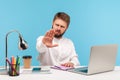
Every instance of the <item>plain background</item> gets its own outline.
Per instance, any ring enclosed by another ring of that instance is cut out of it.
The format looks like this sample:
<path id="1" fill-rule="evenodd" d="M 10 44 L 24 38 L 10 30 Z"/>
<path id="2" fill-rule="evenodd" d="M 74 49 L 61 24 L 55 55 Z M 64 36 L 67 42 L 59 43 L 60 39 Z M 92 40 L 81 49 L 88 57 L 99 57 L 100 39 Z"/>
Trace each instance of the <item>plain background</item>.
<path id="1" fill-rule="evenodd" d="M 22 51 L 18 50 L 18 34 L 13 32 L 8 37 L 8 55 L 9 57 L 17 55 L 21 57 L 21 65 L 23 65 L 22 56 L 25 55 L 32 55 L 32 65 L 37 65 L 41 64 L 37 60 L 38 53 L 36 49 L 36 40 L 39 36 L 44 35 L 47 30 L 51 29 L 52 20 L 56 12 L 65 12 L 71 16 L 71 22 L 69 28 L 65 34 L 64 36 L 71 39 L 74 43 L 81 65 L 87 65 L 89 60 L 90 51 L 90 47 L 96 45 L 112 44 L 116 44 L 120 45 L 120 0 L 76 0 L 72 1 L 68 0 L 61 1 L 55 0 L 0 0 L 0 65 L 4 65 L 5 59 L 5 37 L 7 33 L 11 30 L 15 29 L 19 31 L 27 42 L 28 42 L 29 46 L 28 50 Z M 116 65 L 120 65 L 120 47 L 119 45 L 117 58 Z"/>

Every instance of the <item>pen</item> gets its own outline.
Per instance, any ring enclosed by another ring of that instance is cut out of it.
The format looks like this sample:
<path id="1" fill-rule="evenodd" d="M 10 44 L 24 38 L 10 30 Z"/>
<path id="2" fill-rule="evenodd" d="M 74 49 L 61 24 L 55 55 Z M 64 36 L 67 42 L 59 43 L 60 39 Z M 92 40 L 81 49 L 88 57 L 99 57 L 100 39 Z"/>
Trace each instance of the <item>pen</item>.
<path id="1" fill-rule="evenodd" d="M 17 56 L 16 65 L 16 70 L 18 71 L 20 63 L 20 58 L 21 57 Z"/>
<path id="2" fill-rule="evenodd" d="M 17 72 L 8 59 L 7 57 L 6 60 L 9 64 L 11 67 L 14 72 L 15 70 L 15 72 L 18 76 L 18 73 Z"/>
<path id="3" fill-rule="evenodd" d="M 16 59 L 13 55 L 12 60 L 12 64 L 14 69 L 17 70 L 15 69 L 16 65 Z M 13 75 L 15 75 L 15 72 L 13 70 Z"/>

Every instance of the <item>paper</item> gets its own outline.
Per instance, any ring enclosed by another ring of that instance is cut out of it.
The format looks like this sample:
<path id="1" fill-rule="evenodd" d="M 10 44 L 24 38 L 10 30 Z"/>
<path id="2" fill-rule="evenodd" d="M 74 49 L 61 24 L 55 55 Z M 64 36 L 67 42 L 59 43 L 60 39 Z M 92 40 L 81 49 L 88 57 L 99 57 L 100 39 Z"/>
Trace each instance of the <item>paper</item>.
<path id="1" fill-rule="evenodd" d="M 21 72 L 24 74 L 29 74 L 27 73 L 33 74 L 31 73 L 44 74 L 51 74 L 50 68 L 46 66 L 42 66 L 38 67 L 34 67 L 31 69 L 26 69 Z"/>

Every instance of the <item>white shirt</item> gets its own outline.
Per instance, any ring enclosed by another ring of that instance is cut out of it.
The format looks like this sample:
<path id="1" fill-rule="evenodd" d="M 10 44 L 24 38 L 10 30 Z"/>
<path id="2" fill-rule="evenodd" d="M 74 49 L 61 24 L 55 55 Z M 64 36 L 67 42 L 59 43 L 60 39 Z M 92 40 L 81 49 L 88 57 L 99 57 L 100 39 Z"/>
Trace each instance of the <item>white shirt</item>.
<path id="1" fill-rule="evenodd" d="M 57 42 L 58 46 L 57 47 L 49 48 L 45 46 L 42 42 L 43 36 L 41 36 L 37 39 L 36 48 L 39 53 L 40 53 L 38 57 L 38 60 L 40 60 L 41 65 L 45 65 L 43 66 L 48 65 L 50 66 L 63 64 L 70 61 L 70 62 L 74 63 L 75 66 L 80 65 L 79 61 L 78 60 L 77 54 L 76 54 L 74 46 L 72 41 L 66 38 L 62 38 L 60 39 L 54 38 L 53 40 L 53 44 L 56 44 Z"/>

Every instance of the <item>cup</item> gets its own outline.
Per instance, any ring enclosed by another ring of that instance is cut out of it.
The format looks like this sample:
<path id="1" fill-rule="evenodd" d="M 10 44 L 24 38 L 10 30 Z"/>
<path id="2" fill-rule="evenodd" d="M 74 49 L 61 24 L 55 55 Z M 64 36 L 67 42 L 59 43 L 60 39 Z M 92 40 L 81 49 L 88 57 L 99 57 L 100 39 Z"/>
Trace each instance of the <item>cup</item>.
<path id="1" fill-rule="evenodd" d="M 27 56 L 23 56 L 23 58 L 24 68 L 30 68 L 31 66 L 31 62 L 32 56 L 26 55 Z"/>
<path id="2" fill-rule="evenodd" d="M 18 76 L 20 73 L 20 64 L 9 64 L 9 71 L 8 72 L 9 76 Z"/>

